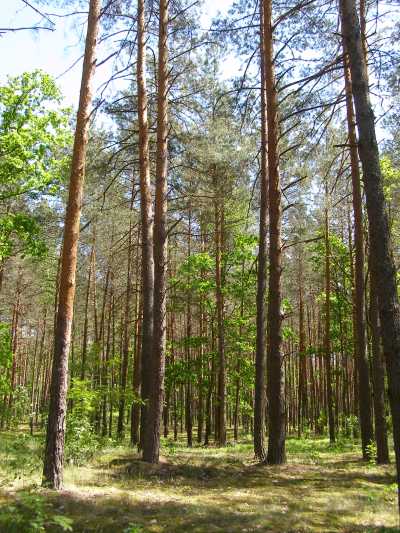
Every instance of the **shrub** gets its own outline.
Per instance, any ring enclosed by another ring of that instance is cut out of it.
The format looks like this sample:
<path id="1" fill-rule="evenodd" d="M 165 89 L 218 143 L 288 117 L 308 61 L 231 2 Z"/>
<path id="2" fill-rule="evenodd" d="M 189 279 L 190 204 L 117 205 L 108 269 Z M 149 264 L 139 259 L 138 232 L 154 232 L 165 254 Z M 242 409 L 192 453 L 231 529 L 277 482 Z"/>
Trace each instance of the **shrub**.
<path id="1" fill-rule="evenodd" d="M 28 492 L 21 492 L 14 503 L 4 506 L 0 515 L 0 531 L 11 533 L 36 533 L 50 531 L 55 533 L 61 531 L 72 531 L 72 519 L 61 515 L 55 514 L 52 510 L 50 505 L 39 495 Z"/>

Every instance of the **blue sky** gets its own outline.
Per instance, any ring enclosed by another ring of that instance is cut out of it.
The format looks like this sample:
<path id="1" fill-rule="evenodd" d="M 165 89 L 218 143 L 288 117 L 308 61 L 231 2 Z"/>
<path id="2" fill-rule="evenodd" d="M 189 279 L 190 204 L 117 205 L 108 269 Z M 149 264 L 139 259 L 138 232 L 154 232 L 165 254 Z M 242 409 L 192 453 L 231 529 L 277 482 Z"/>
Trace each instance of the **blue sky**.
<path id="1" fill-rule="evenodd" d="M 52 32 L 43 30 L 39 32 L 23 31 L 9 32 L 0 37 L 0 54 L 1 60 L 0 83 L 3 83 L 8 75 L 17 75 L 22 72 L 37 69 L 41 69 L 56 77 L 65 97 L 65 104 L 76 106 L 79 92 L 81 69 L 81 62 L 77 63 L 73 68 L 61 76 L 80 56 L 82 49 L 82 41 L 80 34 L 80 27 L 72 27 L 74 16 L 68 19 L 56 18 L 56 29 Z M 21 27 L 35 25 L 40 18 L 20 0 L 3 0 L 0 15 L 0 27 Z M 233 0 L 205 0 L 202 22 L 205 26 L 219 10 L 223 11 L 231 4 Z M 110 72 L 110 63 L 98 68 L 96 75 L 96 83 L 98 87 L 107 78 Z M 53 12 L 58 10 L 47 8 L 47 12 Z M 100 53 L 99 59 L 103 58 Z"/>

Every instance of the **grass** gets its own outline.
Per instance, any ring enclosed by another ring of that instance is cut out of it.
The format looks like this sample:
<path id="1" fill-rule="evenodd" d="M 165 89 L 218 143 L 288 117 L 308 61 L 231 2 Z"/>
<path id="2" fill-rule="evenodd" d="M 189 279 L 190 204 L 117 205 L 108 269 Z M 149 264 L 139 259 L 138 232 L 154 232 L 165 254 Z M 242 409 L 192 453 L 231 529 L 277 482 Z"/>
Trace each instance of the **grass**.
<path id="1" fill-rule="evenodd" d="M 77 532 L 128 533 L 190 533 L 283 532 L 287 533 L 372 532 L 399 532 L 396 511 L 396 490 L 393 466 L 377 466 L 360 461 L 359 446 L 351 442 L 343 442 L 331 448 L 327 439 L 288 439 L 288 464 L 278 467 L 260 466 L 254 462 L 251 440 L 244 440 L 236 445 L 223 448 L 185 447 L 182 442 L 164 441 L 160 465 L 145 465 L 133 450 L 123 446 L 102 449 L 90 463 L 84 466 L 67 466 L 65 473 L 65 489 L 57 493 L 39 488 L 41 465 L 39 460 L 40 438 L 27 438 L 13 434 L 0 434 L 0 503 L 5 507 L 28 491 L 40 496 L 52 513 L 72 519 L 72 531 Z M 46 531 L 60 531 L 54 524 L 47 527 Z M 10 526 L 9 530 L 0 527 L 1 532 L 15 531 Z"/>

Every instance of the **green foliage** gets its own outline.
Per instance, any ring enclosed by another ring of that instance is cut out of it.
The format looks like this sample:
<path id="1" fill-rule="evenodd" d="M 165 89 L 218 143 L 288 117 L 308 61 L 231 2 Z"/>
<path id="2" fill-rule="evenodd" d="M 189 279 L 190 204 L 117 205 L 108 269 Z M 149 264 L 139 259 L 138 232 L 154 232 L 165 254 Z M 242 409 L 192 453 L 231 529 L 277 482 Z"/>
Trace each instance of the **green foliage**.
<path id="1" fill-rule="evenodd" d="M 12 393 L 13 400 L 11 410 L 7 401 L 2 401 L 0 405 L 0 415 L 8 427 L 16 427 L 21 421 L 28 410 L 29 402 L 29 396 L 27 388 L 18 384 L 12 392 L 11 385 L 11 369 L 13 357 L 11 346 L 11 336 L 9 324 L 0 323 L 0 397 L 4 397 Z"/>
<path id="2" fill-rule="evenodd" d="M 48 531 L 58 532 L 65 531 L 73 531 L 73 519 L 54 513 L 50 505 L 43 497 L 32 492 L 20 492 L 15 503 L 7 505 L 3 507 L 0 515 L 0 530 L 10 533 L 38 533 Z"/>
<path id="3" fill-rule="evenodd" d="M 66 426 L 65 453 L 67 462 L 75 464 L 83 464 L 88 460 L 93 457 L 100 446 L 100 440 L 93 428 L 92 420 L 99 398 L 99 391 L 92 390 L 89 380 L 84 380 L 74 379 L 72 385 L 69 390 L 69 399 L 74 407 L 68 411 Z"/>
<path id="4" fill-rule="evenodd" d="M 296 341 L 298 340 L 298 336 L 297 334 L 292 327 L 288 325 L 284 325 L 282 328 L 282 336 L 285 341 L 291 340 Z"/>
<path id="5" fill-rule="evenodd" d="M 181 265 L 175 277 L 170 278 L 170 285 L 175 291 L 175 297 L 172 303 L 174 310 L 179 310 L 184 308 L 184 302 L 189 294 L 193 303 L 202 304 L 207 310 L 207 312 L 212 312 L 215 304 L 213 296 L 215 289 L 215 283 L 213 276 L 215 269 L 215 260 L 207 253 L 196 253 L 188 257 Z"/>
<path id="6" fill-rule="evenodd" d="M 344 336 L 342 330 L 352 331 L 351 321 L 352 319 L 352 306 L 350 257 L 348 247 L 341 237 L 331 232 L 329 238 L 331 257 L 330 263 L 331 277 L 331 284 L 330 303 L 331 313 L 330 332 L 331 346 L 333 351 L 343 351 L 352 352 L 353 339 L 352 335 Z M 311 255 L 311 261 L 314 272 L 319 273 L 323 278 L 325 274 L 325 259 L 326 251 L 324 239 L 322 239 L 317 241 L 310 247 Z M 326 294 L 324 289 L 317 296 L 316 301 L 322 304 L 323 313 L 325 313 L 325 306 Z"/>
<path id="7" fill-rule="evenodd" d="M 22 246 L 22 255 L 27 255 L 39 257 L 43 256 L 46 251 L 46 247 L 44 241 L 39 238 L 40 232 L 40 227 L 37 221 L 33 218 L 22 213 L 18 213 L 14 214 L 10 213 L 0 217 L 0 260 L 10 256 L 12 254 L 15 244 L 13 239 L 16 237 Z"/>
<path id="8" fill-rule="evenodd" d="M 72 411 L 67 416 L 65 447 L 65 453 L 66 461 L 71 464 L 82 465 L 84 464 L 93 457 L 100 446 L 100 441 L 94 430 L 93 426 L 89 419 L 85 417 L 82 418 L 77 412 Z"/>
<path id="9" fill-rule="evenodd" d="M 10 328 L 8 324 L 0 323 L 0 395 L 2 396 L 10 392 L 10 378 L 8 372 L 10 368 L 12 363 L 12 359 L 11 340 Z"/>
<path id="10" fill-rule="evenodd" d="M 130 524 L 128 527 L 123 530 L 123 533 L 143 533 L 144 531 L 143 527 L 141 525 L 135 524 Z"/>
<path id="11" fill-rule="evenodd" d="M 393 243 L 397 255 L 400 255 L 400 250 L 399 246 L 400 240 L 400 223 L 398 215 L 400 207 L 400 170 L 394 167 L 391 161 L 388 157 L 383 157 L 381 160 L 381 168 L 383 177 L 385 198 L 388 205 L 388 211 Z"/>
<path id="12" fill-rule="evenodd" d="M 17 433 L 8 438 L 2 437 L 0 441 L 0 453 L 2 457 L 1 464 L 9 479 L 15 480 L 24 479 L 34 473 L 39 471 L 42 465 L 43 453 L 42 441 L 32 437 L 24 433 Z"/>
<path id="13" fill-rule="evenodd" d="M 56 187 L 62 178 L 63 166 L 65 162 L 62 151 L 66 149 L 70 140 L 70 134 L 67 126 L 69 113 L 68 109 L 57 109 L 61 103 L 62 96 L 53 79 L 46 73 L 37 70 L 30 73 L 26 72 L 17 77 L 9 78 L 7 85 L 0 86 L 0 108 L 1 112 L 0 133 L 0 152 L 2 156 L 0 167 L 0 199 L 3 201 L 11 197 L 27 193 L 33 198 L 37 198 L 39 193 L 44 192 L 51 193 L 56 191 Z"/>
<path id="14" fill-rule="evenodd" d="M 90 380 L 83 380 L 74 378 L 69 389 L 68 395 L 68 399 L 72 401 L 74 408 L 75 413 L 80 416 L 84 417 L 90 415 L 95 409 L 98 397 L 98 392 L 91 388 Z"/>
<path id="15" fill-rule="evenodd" d="M 367 449 L 368 459 L 369 464 L 374 465 L 375 465 L 377 456 L 377 447 L 375 442 L 371 442 L 366 448 Z"/>
<path id="16" fill-rule="evenodd" d="M 347 438 L 352 438 L 350 437 L 356 436 L 359 430 L 359 422 L 358 417 L 354 415 L 350 415 L 346 416 L 343 415 L 340 420 L 340 424 L 342 435 Z"/>
<path id="17" fill-rule="evenodd" d="M 32 213 L 33 206 L 44 194 L 51 195 L 57 192 L 65 176 L 68 159 L 67 149 L 71 141 L 71 133 L 68 124 L 69 110 L 61 108 L 62 96 L 53 79 L 47 73 L 38 70 L 31 72 L 26 72 L 16 77 L 10 77 L 5 85 L 0 86 L 0 202 L 7 207 L 7 213 L 0 216 L 0 261 L 16 251 L 20 251 L 16 247 L 19 242 L 23 253 L 36 256 L 43 253 L 44 243 L 38 240 L 39 225 Z"/>
<path id="18" fill-rule="evenodd" d="M 399 201 L 400 175 L 400 170 L 393 167 L 391 160 L 387 157 L 383 157 L 381 160 L 381 169 L 384 181 L 384 191 L 386 200 L 391 203 L 396 200 Z"/>
<path id="19" fill-rule="evenodd" d="M 27 387 L 21 385 L 17 385 L 14 390 L 12 394 L 12 405 L 11 409 L 6 413 L 6 417 L 9 426 L 16 428 L 21 424 L 21 420 L 23 420 L 27 412 L 29 412 L 30 400 L 29 391 Z"/>

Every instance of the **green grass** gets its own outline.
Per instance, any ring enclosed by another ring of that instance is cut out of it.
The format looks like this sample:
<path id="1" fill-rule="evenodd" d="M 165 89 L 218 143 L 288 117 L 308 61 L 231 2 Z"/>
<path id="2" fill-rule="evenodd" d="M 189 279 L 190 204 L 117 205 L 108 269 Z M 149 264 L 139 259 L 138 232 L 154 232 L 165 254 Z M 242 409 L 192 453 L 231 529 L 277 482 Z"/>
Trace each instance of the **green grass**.
<path id="1" fill-rule="evenodd" d="M 332 448 L 326 438 L 303 440 L 288 439 L 288 464 L 278 467 L 260 466 L 254 462 L 251 439 L 244 440 L 236 445 L 223 448 L 203 447 L 186 448 L 182 442 L 164 441 L 161 462 L 155 466 L 144 464 L 135 452 L 124 446 L 103 449 L 89 464 L 80 467 L 66 466 L 65 487 L 61 494 L 41 489 L 40 437 L 26 438 L 13 434 L 0 434 L 0 499 L 4 509 L 28 491 L 40 496 L 48 508 L 49 520 L 45 523 L 46 531 L 54 532 L 62 530 L 50 524 L 51 513 L 72 519 L 72 527 L 74 532 L 130 533 L 271 532 L 299 533 L 358 532 L 391 532 L 400 531 L 397 527 L 395 478 L 393 466 L 375 466 L 361 461 L 359 446 L 351 442 L 341 442 Z"/>

